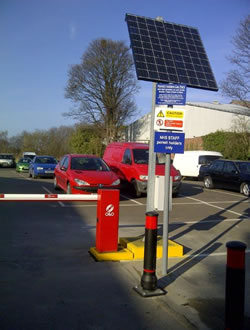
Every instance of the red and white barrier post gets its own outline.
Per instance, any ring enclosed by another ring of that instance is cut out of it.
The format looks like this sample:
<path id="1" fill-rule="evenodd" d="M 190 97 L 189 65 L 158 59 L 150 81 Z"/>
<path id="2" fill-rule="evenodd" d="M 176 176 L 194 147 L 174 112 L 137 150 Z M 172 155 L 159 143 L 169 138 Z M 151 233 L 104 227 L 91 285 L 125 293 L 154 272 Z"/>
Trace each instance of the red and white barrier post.
<path id="1" fill-rule="evenodd" d="M 145 233 L 144 252 L 144 267 L 143 274 L 141 278 L 141 284 L 134 287 L 135 291 L 139 293 L 142 297 L 150 297 L 155 296 L 162 295 L 166 294 L 166 291 L 162 289 L 157 287 L 157 279 L 155 271 L 156 267 L 157 240 L 158 213 L 153 211 L 146 213 Z"/>
<path id="2" fill-rule="evenodd" d="M 244 316 L 245 282 L 245 254 L 246 244 L 242 242 L 236 241 L 231 241 L 226 244 L 227 250 L 227 257 L 226 278 L 225 301 L 225 330 L 240 330 L 244 328 Z"/>

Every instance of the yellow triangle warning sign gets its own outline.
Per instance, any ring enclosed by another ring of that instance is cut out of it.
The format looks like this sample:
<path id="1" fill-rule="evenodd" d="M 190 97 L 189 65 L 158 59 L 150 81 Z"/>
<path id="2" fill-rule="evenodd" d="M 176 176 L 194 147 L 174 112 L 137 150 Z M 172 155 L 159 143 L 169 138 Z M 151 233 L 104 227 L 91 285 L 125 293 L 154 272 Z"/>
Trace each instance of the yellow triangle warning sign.
<path id="1" fill-rule="evenodd" d="M 157 115 L 157 117 L 164 117 L 164 114 L 161 109 L 160 111 Z"/>

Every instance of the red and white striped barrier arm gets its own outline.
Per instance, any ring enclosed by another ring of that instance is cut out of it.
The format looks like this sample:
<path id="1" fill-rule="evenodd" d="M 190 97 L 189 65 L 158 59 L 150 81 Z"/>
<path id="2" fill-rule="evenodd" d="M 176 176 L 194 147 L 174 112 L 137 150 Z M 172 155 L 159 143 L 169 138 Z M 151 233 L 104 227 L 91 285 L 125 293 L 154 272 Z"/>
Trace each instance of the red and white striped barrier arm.
<path id="1" fill-rule="evenodd" d="M 97 201 L 98 197 L 97 196 L 99 195 L 95 194 L 85 194 L 87 195 L 81 194 L 0 194 L 0 202 L 3 201 L 55 201 L 86 201 Z"/>

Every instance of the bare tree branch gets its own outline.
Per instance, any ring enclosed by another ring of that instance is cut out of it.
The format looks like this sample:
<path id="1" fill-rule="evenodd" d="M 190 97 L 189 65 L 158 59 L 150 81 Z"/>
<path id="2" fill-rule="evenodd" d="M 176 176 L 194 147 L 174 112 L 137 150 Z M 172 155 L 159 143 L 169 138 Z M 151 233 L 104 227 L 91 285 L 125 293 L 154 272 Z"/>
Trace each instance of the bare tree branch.
<path id="1" fill-rule="evenodd" d="M 129 50 L 122 41 L 115 42 L 111 40 L 102 39 L 98 39 L 91 42 L 88 48 L 82 57 L 81 63 L 71 66 L 69 73 L 69 78 L 68 83 L 65 89 L 65 97 L 71 99 L 77 107 L 64 114 L 64 116 L 68 116 L 78 120 L 87 122 L 89 124 L 94 124 L 102 130 L 107 141 L 117 139 L 120 129 L 130 118 L 136 114 L 136 108 L 133 96 L 138 90 L 137 82 L 135 77 L 132 57 L 129 53 Z"/>
<path id="2" fill-rule="evenodd" d="M 227 77 L 221 84 L 221 89 L 224 95 L 240 101 L 242 105 L 250 108 L 250 104 L 249 100 L 250 96 L 250 15 L 248 15 L 241 23 L 232 41 L 234 48 L 232 55 L 228 58 L 234 67 L 235 68 L 227 73 Z"/>

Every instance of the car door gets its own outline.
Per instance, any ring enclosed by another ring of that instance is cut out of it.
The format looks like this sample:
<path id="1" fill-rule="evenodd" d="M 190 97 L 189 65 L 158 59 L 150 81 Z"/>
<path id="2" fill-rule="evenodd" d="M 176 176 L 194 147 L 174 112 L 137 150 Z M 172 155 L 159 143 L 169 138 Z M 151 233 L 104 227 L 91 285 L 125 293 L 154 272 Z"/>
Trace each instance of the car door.
<path id="1" fill-rule="evenodd" d="M 209 174 L 211 177 L 214 184 L 214 185 L 219 186 L 223 185 L 223 173 L 224 161 L 218 160 L 219 161 L 214 161 L 210 167 L 209 168 Z"/>
<path id="2" fill-rule="evenodd" d="M 62 189 L 66 191 L 67 187 L 67 171 L 69 162 L 69 158 L 68 156 L 64 156 L 59 165 L 59 168 L 57 172 L 57 180 L 58 184 Z"/>
<path id="3" fill-rule="evenodd" d="M 125 179 L 129 181 L 130 181 L 131 177 L 133 177 L 133 173 L 132 158 L 131 151 L 129 148 L 125 150 L 124 153 L 121 164 L 121 171 L 123 174 Z"/>
<path id="4" fill-rule="evenodd" d="M 234 162 L 230 161 L 226 161 L 224 165 L 223 178 L 223 184 L 225 187 L 226 188 L 230 189 L 239 190 L 240 186 L 240 181 L 238 168 L 236 166 Z"/>
<path id="5" fill-rule="evenodd" d="M 61 177 L 63 189 L 66 191 L 67 190 L 68 174 L 67 172 L 69 168 L 69 156 L 66 156 L 62 165 L 61 170 Z"/>

